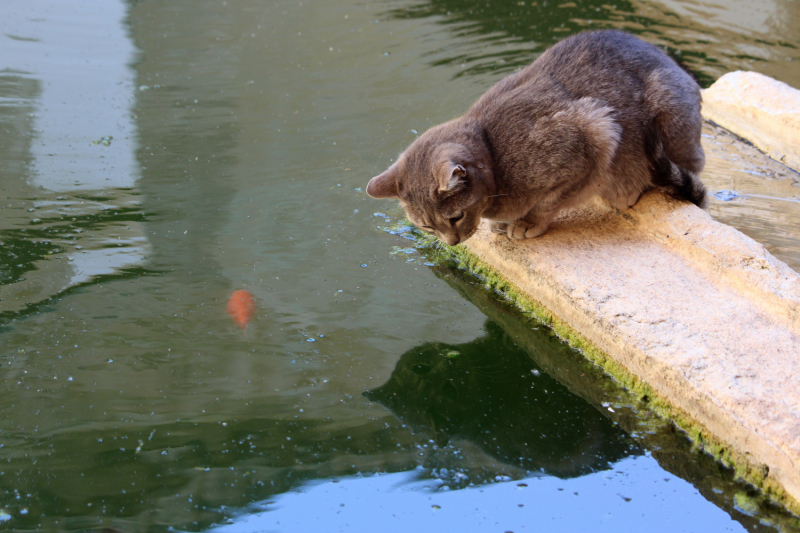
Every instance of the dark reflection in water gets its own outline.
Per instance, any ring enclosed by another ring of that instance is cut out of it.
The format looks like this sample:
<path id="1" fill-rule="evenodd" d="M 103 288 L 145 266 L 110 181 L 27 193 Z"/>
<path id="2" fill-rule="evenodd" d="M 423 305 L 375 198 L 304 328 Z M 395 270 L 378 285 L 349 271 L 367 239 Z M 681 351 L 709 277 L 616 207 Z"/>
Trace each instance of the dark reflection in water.
<path id="1" fill-rule="evenodd" d="M 429 343 L 413 348 L 402 355 L 388 382 L 382 386 L 365 393 L 366 397 L 387 406 L 402 420 L 440 445 L 445 446 L 454 439 L 471 441 L 488 454 L 507 464 L 562 477 L 572 477 L 607 468 L 616 461 L 628 455 L 641 453 L 632 439 L 596 410 L 536 366 L 531 358 L 510 339 L 497 324 L 490 320 L 485 324 L 487 335 L 468 343 L 456 345 Z"/>

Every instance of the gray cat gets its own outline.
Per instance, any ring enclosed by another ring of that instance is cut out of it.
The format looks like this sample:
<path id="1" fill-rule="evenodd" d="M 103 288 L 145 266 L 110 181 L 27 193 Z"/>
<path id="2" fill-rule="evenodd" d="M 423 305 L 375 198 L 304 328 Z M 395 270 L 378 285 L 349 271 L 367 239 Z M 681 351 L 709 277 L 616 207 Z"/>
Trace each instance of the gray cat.
<path id="1" fill-rule="evenodd" d="M 473 236 L 482 217 L 492 221 L 492 230 L 517 240 L 540 236 L 560 210 L 580 205 L 598 195 L 620 210 L 634 205 L 643 192 L 656 186 L 675 197 L 704 207 L 706 191 L 697 176 L 705 164 L 701 142 L 700 88 L 694 80 L 660 49 L 622 31 L 597 31 L 574 35 L 546 51 L 531 65 L 494 85 L 461 117 L 435 127 L 422 134 L 389 169 L 370 181 L 365 192 L 375 198 L 398 198 L 412 223 L 452 246 Z"/>

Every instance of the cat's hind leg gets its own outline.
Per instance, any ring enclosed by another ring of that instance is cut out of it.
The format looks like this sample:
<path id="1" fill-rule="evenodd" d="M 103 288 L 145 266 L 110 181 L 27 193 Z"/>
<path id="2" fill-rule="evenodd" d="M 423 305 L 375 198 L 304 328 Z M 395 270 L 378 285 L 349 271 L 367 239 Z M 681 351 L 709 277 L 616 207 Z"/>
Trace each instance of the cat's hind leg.
<path id="1" fill-rule="evenodd" d="M 653 168 L 653 185 L 667 188 L 673 195 L 692 202 L 701 207 L 705 204 L 706 190 L 698 177 L 704 166 L 705 159 L 701 141 L 702 118 L 700 112 L 701 100 L 699 86 L 687 73 L 677 67 L 673 69 L 655 69 L 647 79 L 645 93 L 645 102 L 652 116 L 645 132 L 645 142 L 647 154 Z"/>
<path id="2" fill-rule="evenodd" d="M 625 210 L 636 204 L 640 197 L 641 197 L 642 191 L 637 191 L 629 193 L 618 195 L 609 201 L 613 207 L 621 211 Z"/>
<path id="3" fill-rule="evenodd" d="M 637 203 L 642 194 L 642 191 L 637 191 L 637 192 L 630 193 L 626 199 L 626 208 L 627 208 L 631 207 Z"/>

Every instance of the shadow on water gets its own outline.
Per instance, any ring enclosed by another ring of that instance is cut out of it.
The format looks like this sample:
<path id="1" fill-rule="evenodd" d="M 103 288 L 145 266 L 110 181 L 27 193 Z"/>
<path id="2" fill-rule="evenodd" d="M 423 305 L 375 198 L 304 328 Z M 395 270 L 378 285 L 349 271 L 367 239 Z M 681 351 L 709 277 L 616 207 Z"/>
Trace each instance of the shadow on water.
<path id="1" fill-rule="evenodd" d="M 489 455 L 507 464 L 564 478 L 578 476 L 606 468 L 623 457 L 642 453 L 633 440 L 591 406 L 549 375 L 542 373 L 531 358 L 494 322 L 487 320 L 486 335 L 471 342 L 457 345 L 427 343 L 403 353 L 387 384 L 364 393 L 368 399 L 381 403 L 414 429 L 443 447 L 455 439 L 470 441 Z M 541 335 L 545 345 L 553 340 Z M 564 346 L 552 346 L 555 350 L 564 351 Z"/>

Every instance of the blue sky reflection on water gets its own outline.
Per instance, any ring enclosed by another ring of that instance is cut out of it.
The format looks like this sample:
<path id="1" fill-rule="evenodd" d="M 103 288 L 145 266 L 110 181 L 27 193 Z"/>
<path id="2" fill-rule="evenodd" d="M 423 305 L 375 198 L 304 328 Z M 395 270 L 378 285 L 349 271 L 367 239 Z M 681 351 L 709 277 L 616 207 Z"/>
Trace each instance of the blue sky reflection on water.
<path id="1" fill-rule="evenodd" d="M 403 533 L 410 531 L 576 531 L 589 530 L 596 533 L 712 531 L 719 532 L 740 532 L 746 529 L 708 501 L 704 500 L 690 484 L 660 468 L 655 460 L 647 456 L 622 459 L 610 470 L 566 480 L 544 476 L 513 481 L 500 479 L 493 483 L 455 491 L 441 490 L 441 481 L 421 478 L 421 471 L 392 474 L 383 474 L 312 483 L 257 505 L 245 514 L 232 519 L 230 524 L 210 529 L 216 533 L 241 533 L 255 531 L 340 531 L 364 532 L 379 531 Z M 644 501 L 644 511 L 634 500 Z"/>

